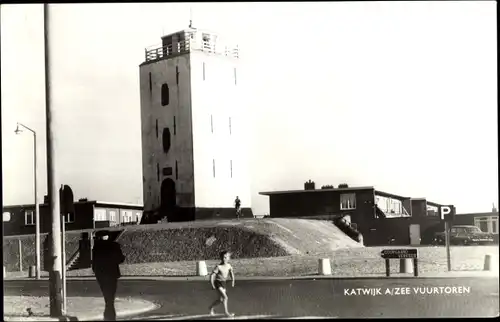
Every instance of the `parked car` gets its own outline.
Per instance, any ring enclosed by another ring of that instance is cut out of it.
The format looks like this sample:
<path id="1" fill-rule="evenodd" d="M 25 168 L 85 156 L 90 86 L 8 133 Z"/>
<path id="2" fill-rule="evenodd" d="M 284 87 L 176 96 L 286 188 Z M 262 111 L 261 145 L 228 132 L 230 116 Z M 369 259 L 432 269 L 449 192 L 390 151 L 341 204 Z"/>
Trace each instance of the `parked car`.
<path id="1" fill-rule="evenodd" d="M 450 233 L 450 245 L 467 245 L 480 244 L 480 245 L 492 243 L 494 242 L 494 238 L 492 234 L 481 231 L 478 227 L 474 226 L 464 225 L 456 225 L 451 228 Z M 445 245 L 445 232 L 439 232 L 435 234 L 434 244 Z"/>

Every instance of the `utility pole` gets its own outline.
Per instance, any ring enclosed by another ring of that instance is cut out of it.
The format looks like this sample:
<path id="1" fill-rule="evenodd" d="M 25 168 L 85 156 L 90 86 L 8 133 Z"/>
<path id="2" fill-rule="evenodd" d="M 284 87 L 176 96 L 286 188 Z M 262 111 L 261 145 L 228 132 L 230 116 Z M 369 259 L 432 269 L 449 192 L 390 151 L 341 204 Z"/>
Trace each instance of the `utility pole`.
<path id="1" fill-rule="evenodd" d="M 59 199 L 59 191 L 56 182 L 57 178 L 56 171 L 57 169 L 55 159 L 54 128 L 53 109 L 51 103 L 51 90 L 50 47 L 50 23 L 49 6 L 46 2 L 44 6 L 44 44 L 45 80 L 46 120 L 47 168 L 48 194 L 49 207 L 51 216 L 50 249 L 50 263 L 49 288 L 50 316 L 54 318 L 62 317 L 62 272 L 61 231 L 61 219 Z"/>

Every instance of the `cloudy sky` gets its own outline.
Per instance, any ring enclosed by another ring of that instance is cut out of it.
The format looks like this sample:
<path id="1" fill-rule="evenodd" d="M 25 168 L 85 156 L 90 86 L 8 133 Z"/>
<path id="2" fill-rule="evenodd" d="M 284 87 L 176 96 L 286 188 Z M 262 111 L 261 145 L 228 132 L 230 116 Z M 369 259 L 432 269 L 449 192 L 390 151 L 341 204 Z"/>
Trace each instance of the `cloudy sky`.
<path id="1" fill-rule="evenodd" d="M 138 66 L 144 59 L 144 48 L 159 43 L 162 35 L 188 27 L 191 6 L 195 27 L 210 29 L 238 40 L 242 52 L 240 78 L 245 76 L 252 117 L 251 169 L 254 213 L 261 214 L 268 211 L 268 197 L 258 196 L 259 191 L 303 188 L 303 182 L 311 178 L 319 186 L 328 184 L 373 185 L 380 190 L 413 197 L 425 197 L 439 203 L 456 204 L 458 212 L 489 211 L 498 198 L 496 1 L 446 2 L 231 3 L 223 4 L 68 4 L 51 6 L 51 42 L 58 177 L 60 183 L 71 184 L 76 197 L 118 202 L 142 203 L 141 145 Z M 1 96 L 3 204 L 29 203 L 33 198 L 32 135 L 14 135 L 16 122 L 24 123 L 38 132 L 40 196 L 46 194 L 45 127 L 42 5 L 1 5 Z"/>

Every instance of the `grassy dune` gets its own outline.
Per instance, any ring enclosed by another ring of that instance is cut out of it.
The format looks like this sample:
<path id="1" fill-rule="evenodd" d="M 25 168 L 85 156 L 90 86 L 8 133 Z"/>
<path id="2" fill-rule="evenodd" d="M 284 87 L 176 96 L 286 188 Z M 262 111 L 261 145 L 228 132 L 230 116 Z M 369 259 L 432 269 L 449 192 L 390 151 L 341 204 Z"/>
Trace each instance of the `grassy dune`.
<path id="1" fill-rule="evenodd" d="M 330 222 L 314 220 L 294 219 L 244 219 L 240 220 L 212 220 L 191 222 L 130 226 L 112 230 L 124 230 L 117 240 L 122 245 L 122 249 L 126 258 L 126 264 L 133 264 L 167 262 L 205 260 L 217 260 L 221 250 L 230 250 L 233 254 L 233 258 L 263 258 L 280 257 L 294 255 L 304 255 L 328 252 L 342 248 L 363 247 L 348 237 Z M 18 240 L 21 240 L 23 247 L 23 269 L 35 264 L 34 235 L 7 237 L 3 247 L 4 251 L 4 264 L 9 272 L 19 270 L 19 261 Z M 78 248 L 78 242 L 82 231 L 75 231 L 66 233 L 66 256 L 68 260 Z M 47 235 L 45 233 L 42 237 L 42 248 Z"/>

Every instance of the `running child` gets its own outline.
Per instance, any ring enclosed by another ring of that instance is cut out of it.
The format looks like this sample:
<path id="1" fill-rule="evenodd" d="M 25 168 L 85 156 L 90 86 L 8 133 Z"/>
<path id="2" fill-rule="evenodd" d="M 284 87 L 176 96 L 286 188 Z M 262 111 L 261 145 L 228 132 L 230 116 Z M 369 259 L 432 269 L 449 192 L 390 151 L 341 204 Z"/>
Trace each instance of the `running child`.
<path id="1" fill-rule="evenodd" d="M 232 287 L 234 287 L 235 283 L 234 273 L 232 267 L 229 263 L 230 258 L 230 254 L 227 250 L 220 253 L 221 263 L 216 266 L 210 276 L 210 281 L 213 289 L 217 291 L 218 298 L 210 307 L 210 314 L 213 315 L 215 314 L 215 307 L 221 303 L 224 304 L 225 314 L 230 317 L 234 316 L 234 314 L 228 312 L 228 298 L 226 290 L 227 289 L 226 284 L 227 279 L 230 277 L 232 281 Z"/>

